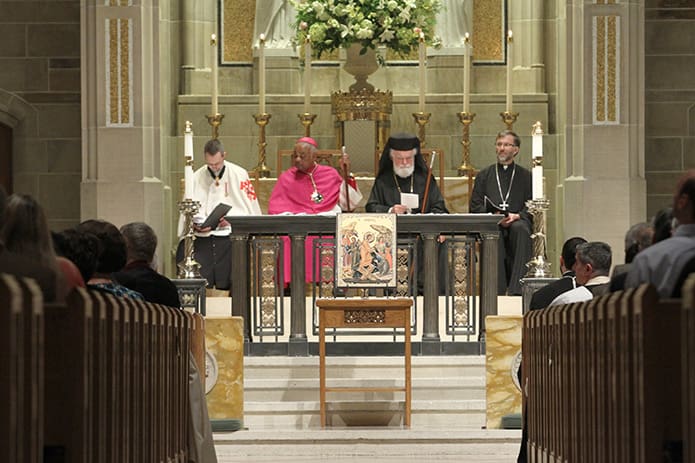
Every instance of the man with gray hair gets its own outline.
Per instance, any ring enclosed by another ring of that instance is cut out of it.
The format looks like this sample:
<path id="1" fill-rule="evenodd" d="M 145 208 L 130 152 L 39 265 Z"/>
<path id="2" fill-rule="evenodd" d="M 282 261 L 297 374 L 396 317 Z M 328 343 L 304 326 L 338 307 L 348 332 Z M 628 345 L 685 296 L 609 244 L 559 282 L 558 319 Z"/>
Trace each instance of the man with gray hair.
<path id="1" fill-rule="evenodd" d="M 576 254 L 576 258 L 573 267 L 576 277 L 576 282 L 579 286 L 558 296 L 551 302 L 550 306 L 589 300 L 596 296 L 607 294 L 609 290 L 610 281 L 609 276 L 612 260 L 612 252 L 610 247 L 607 243 L 595 241 L 582 244 L 577 247 Z"/>
<path id="2" fill-rule="evenodd" d="M 153 229 L 148 225 L 142 222 L 134 222 L 122 226 L 120 231 L 126 241 L 127 251 L 127 261 L 125 267 L 120 272 L 115 272 L 112 276 L 118 283 L 142 294 L 146 301 L 178 308 L 180 304 L 177 288 L 170 280 L 153 269 L 153 264 L 157 243 L 157 237 Z"/>

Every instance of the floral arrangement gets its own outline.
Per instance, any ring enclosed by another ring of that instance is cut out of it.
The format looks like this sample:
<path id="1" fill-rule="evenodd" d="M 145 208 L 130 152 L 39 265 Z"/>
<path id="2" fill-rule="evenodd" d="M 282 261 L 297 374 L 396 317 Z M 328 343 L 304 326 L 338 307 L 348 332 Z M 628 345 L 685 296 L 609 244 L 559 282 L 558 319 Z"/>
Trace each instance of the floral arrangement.
<path id="1" fill-rule="evenodd" d="M 305 43 L 307 36 L 315 54 L 319 57 L 325 52 L 329 52 L 339 48 L 346 48 L 355 43 L 362 45 L 362 54 L 369 48 L 374 49 L 384 47 L 392 50 L 401 56 L 406 56 L 418 48 L 421 32 L 427 45 L 438 46 L 440 41 L 434 35 L 435 17 L 441 8 L 441 0 L 289 0 L 296 10 L 296 19 L 294 26 L 297 32 L 296 39 L 299 44 Z"/>

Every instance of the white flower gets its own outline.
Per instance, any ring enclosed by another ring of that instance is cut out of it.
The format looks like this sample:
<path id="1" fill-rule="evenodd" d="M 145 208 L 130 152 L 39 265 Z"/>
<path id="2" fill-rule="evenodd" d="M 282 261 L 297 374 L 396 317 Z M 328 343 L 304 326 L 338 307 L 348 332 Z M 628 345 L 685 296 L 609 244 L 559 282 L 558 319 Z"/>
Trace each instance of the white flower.
<path id="1" fill-rule="evenodd" d="M 388 29 L 383 31 L 379 38 L 382 43 L 388 42 L 392 40 L 395 36 L 394 32 L 391 30 L 389 30 Z"/>

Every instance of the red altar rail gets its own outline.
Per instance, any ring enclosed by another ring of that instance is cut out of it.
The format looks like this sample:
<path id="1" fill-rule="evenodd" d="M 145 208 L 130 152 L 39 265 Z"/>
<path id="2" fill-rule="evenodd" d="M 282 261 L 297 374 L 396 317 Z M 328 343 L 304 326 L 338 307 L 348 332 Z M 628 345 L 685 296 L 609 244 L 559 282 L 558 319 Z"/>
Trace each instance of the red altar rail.
<path id="1" fill-rule="evenodd" d="M 685 311 L 680 300 L 659 301 L 654 287 L 646 286 L 611 294 L 585 302 L 553 307 L 528 313 L 524 318 L 523 337 L 523 379 L 527 413 L 529 462 L 599 463 L 604 462 L 663 462 L 665 454 L 677 454 L 684 440 L 683 419 L 687 417 L 692 423 L 692 401 L 683 400 L 689 395 L 681 392 L 690 390 L 691 399 L 695 367 L 683 372 L 682 357 L 692 359 L 692 331 L 682 338 L 685 332 L 684 316 L 692 312 L 692 305 Z M 690 385 L 683 388 L 682 376 L 690 378 Z M 682 355 L 690 349 L 691 355 Z"/>
<path id="2" fill-rule="evenodd" d="M 186 462 L 189 419 L 188 379 L 189 353 L 195 331 L 200 336 L 200 316 L 167 307 L 80 289 L 70 294 L 65 305 L 43 304 L 40 291 L 33 281 L 0 274 L 0 448 L 0 461 L 32 463 L 41 461 L 90 463 L 95 462 Z"/>

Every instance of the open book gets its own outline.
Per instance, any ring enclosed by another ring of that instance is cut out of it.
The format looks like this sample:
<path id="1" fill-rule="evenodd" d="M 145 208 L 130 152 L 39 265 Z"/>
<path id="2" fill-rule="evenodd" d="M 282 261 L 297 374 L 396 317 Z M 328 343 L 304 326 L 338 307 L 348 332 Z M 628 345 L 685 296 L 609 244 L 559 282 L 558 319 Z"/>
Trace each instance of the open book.
<path id="1" fill-rule="evenodd" d="M 208 216 L 203 223 L 197 225 L 202 229 L 209 227 L 214 230 L 218 225 L 221 218 L 227 215 L 232 206 L 220 202 L 215 208 Z"/>

